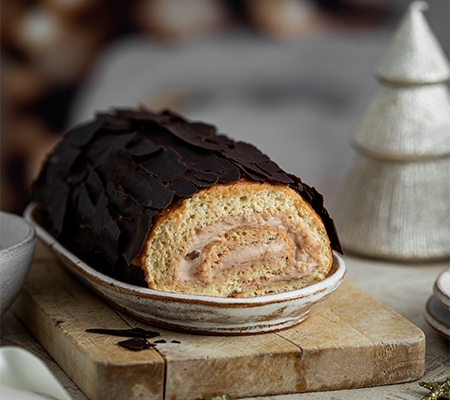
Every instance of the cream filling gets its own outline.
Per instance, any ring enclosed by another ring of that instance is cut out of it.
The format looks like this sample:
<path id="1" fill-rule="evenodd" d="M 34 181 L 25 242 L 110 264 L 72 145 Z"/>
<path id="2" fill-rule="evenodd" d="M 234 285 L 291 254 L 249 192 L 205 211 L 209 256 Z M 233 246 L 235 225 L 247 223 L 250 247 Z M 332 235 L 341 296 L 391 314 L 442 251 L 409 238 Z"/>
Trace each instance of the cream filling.
<path id="1" fill-rule="evenodd" d="M 257 214 L 230 217 L 207 227 L 203 229 L 196 229 L 178 258 L 174 262 L 174 281 L 185 284 L 193 283 L 204 285 L 234 276 L 242 278 L 242 287 L 251 286 L 253 281 L 258 280 L 258 285 L 267 286 L 273 283 L 301 279 L 311 274 L 320 263 L 319 258 L 314 254 L 320 254 L 320 245 L 309 235 L 298 230 L 287 218 L 266 214 Z M 256 241 L 247 243 L 247 233 L 239 239 L 239 234 L 246 231 L 262 232 L 262 240 L 256 235 Z M 264 231 L 268 232 L 268 237 L 264 238 Z"/>

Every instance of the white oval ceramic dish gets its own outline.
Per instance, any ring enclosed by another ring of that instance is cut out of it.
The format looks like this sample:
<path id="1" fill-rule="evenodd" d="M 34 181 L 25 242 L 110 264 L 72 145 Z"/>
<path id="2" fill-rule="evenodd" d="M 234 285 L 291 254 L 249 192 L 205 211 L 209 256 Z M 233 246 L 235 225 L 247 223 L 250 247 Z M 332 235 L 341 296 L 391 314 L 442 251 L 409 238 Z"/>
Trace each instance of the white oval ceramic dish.
<path id="1" fill-rule="evenodd" d="M 0 286 L 1 294 L 0 308 L 1 316 L 9 308 L 19 293 L 24 283 L 29 271 L 34 253 L 36 238 L 35 231 L 32 225 L 17 215 L 1 211 L 0 214 Z"/>
<path id="2" fill-rule="evenodd" d="M 329 276 L 323 281 L 299 290 L 278 294 L 253 298 L 223 298 L 170 293 L 143 288 L 118 281 L 99 272 L 85 263 L 64 247 L 39 225 L 33 217 L 33 205 L 29 205 L 25 213 L 26 218 L 34 223 L 38 237 L 55 253 L 78 279 L 115 307 L 147 323 L 171 329 L 196 333 L 233 335 L 252 333 L 265 333 L 291 327 L 305 320 L 309 315 L 311 306 L 327 297 L 340 286 L 345 276 L 346 266 L 342 257 L 334 252 L 334 264 Z"/>
<path id="3" fill-rule="evenodd" d="M 433 288 L 434 295 L 439 302 L 445 307 L 450 310 L 450 268 L 448 268 L 439 275 L 437 279 Z"/>
<path id="4" fill-rule="evenodd" d="M 437 300 L 435 296 L 431 296 L 428 301 L 426 305 L 424 316 L 427 323 L 439 333 L 446 338 L 450 339 L 450 310 L 446 308 Z"/>

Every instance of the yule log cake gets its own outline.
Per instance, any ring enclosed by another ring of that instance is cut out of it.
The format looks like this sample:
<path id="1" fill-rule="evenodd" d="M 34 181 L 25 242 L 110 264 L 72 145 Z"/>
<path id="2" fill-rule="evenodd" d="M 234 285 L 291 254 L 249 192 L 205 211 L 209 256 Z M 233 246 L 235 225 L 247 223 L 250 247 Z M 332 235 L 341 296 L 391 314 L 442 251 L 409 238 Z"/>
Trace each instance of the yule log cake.
<path id="1" fill-rule="evenodd" d="M 233 140 L 217 132 L 213 125 L 190 121 L 168 110 L 158 114 L 146 110 L 119 109 L 106 113 L 99 113 L 93 121 L 69 130 L 46 159 L 39 176 L 32 186 L 38 220 L 58 241 L 91 266 L 119 280 L 161 291 L 223 297 L 253 297 L 298 289 L 324 279 L 332 266 L 332 250 L 341 251 L 334 224 L 323 204 L 323 197 L 312 187 L 305 184 L 297 177 L 286 172 L 251 144 Z"/>

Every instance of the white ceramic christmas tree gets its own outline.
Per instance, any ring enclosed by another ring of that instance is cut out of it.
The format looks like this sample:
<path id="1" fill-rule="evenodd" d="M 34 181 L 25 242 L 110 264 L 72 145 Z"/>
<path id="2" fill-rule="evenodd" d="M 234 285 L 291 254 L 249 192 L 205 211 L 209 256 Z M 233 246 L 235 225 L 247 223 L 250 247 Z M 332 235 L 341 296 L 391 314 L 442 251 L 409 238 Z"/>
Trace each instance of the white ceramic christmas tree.
<path id="1" fill-rule="evenodd" d="M 450 98 L 448 82 L 450 75 L 449 63 L 438 41 L 431 30 L 423 14 L 427 4 L 423 2 L 413 2 L 400 24 L 377 71 L 381 87 L 368 109 L 354 138 L 354 144 L 360 154 L 337 197 L 333 213 L 344 250 L 371 257 L 405 261 L 433 260 L 450 257 Z"/>

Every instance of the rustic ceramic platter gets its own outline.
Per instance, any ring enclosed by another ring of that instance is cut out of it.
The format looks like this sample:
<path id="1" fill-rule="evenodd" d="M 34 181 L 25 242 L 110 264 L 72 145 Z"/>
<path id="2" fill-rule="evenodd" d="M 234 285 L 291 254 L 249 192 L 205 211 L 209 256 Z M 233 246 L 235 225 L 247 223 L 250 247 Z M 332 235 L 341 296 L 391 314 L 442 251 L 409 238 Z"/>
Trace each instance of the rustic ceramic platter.
<path id="1" fill-rule="evenodd" d="M 55 240 L 33 217 L 34 205 L 30 204 L 25 212 L 25 218 L 35 225 L 37 235 L 56 255 L 67 267 L 70 273 L 114 307 L 144 322 L 170 329 L 196 333 L 228 335 L 263 333 L 284 329 L 298 324 L 308 318 L 312 305 L 325 299 L 340 286 L 345 276 L 346 266 L 342 257 L 334 253 L 334 263 L 329 275 L 325 280 L 299 290 L 254 298 L 224 298 L 170 293 L 148 289 L 121 282 L 99 272 L 85 263 Z"/>

